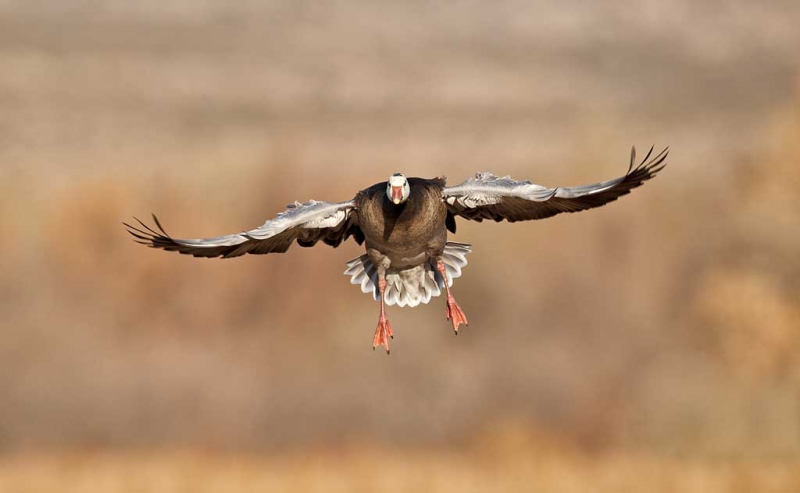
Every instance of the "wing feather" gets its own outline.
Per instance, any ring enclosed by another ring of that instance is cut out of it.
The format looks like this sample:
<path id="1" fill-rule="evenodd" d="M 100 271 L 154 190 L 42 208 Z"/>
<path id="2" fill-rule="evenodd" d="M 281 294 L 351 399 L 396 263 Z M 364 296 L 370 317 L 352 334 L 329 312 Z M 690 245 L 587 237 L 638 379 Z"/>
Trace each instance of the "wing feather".
<path id="1" fill-rule="evenodd" d="M 563 212 L 576 212 L 604 205 L 618 199 L 654 176 L 665 167 L 669 148 L 665 149 L 650 159 L 654 150 L 652 147 L 640 164 L 635 167 L 636 157 L 635 148 L 632 148 L 630 165 L 626 175 L 611 180 L 583 186 L 550 188 L 534 184 L 529 181 L 518 181 L 507 177 L 498 177 L 488 172 L 480 173 L 458 185 L 444 188 L 443 194 L 449 213 L 480 222 L 486 219 L 498 221 L 506 220 L 510 222 L 529 220 L 544 219 Z"/>
<path id="2" fill-rule="evenodd" d="M 300 246 L 311 247 L 321 240 L 328 245 L 335 247 L 352 235 L 361 236 L 358 230 L 357 219 L 355 213 L 355 200 L 338 203 L 331 203 L 312 200 L 303 204 L 296 202 L 259 227 L 245 232 L 209 238 L 195 239 L 175 239 L 167 233 L 156 216 L 152 215 L 155 228 L 134 217 L 139 226 L 123 223 L 136 242 L 152 247 L 194 256 L 210 258 L 218 257 L 229 258 L 250 254 L 284 253 L 296 241 Z"/>

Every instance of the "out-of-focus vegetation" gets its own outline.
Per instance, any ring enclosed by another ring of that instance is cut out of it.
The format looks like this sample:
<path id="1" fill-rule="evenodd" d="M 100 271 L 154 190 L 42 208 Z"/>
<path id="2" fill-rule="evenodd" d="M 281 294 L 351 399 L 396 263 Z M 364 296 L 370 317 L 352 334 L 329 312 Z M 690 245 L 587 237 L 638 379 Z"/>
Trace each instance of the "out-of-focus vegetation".
<path id="1" fill-rule="evenodd" d="M 33 456 L 22 454 L 0 460 L 0 489 L 21 493 L 55 491 L 66 493 L 181 492 L 250 492 L 273 491 L 302 492 L 407 492 L 423 491 L 436 493 L 493 491 L 504 492 L 530 491 L 636 493 L 644 488 L 654 493 L 691 492 L 701 493 L 734 492 L 795 492 L 800 486 L 800 473 L 795 462 L 780 461 L 704 460 L 669 457 L 653 457 L 612 452 L 600 456 L 531 445 L 514 437 L 513 444 L 494 450 L 450 451 L 383 448 L 364 445 L 257 455 L 213 453 L 203 451 L 82 453 Z"/>
<path id="2" fill-rule="evenodd" d="M 536 487 L 556 491 L 640 491 L 642 486 L 667 491 L 796 491 L 800 456 L 800 67 L 797 2 L 640 2 L 634 6 L 497 2 L 431 7 L 420 2 L 307 3 L 303 2 L 102 2 L 6 2 L 0 5 L 0 428 L 0 489 L 42 491 L 105 484 L 103 491 L 247 490 L 275 484 L 290 489 L 438 490 Z M 482 169 L 551 186 L 598 182 L 625 172 L 630 144 L 644 147 L 671 145 L 670 166 L 656 179 L 604 209 L 519 225 L 460 223 L 456 240 L 475 244 L 469 265 L 454 290 L 471 323 L 456 339 L 445 321 L 442 299 L 420 308 L 388 311 L 396 333 L 391 357 L 369 350 L 378 307 L 342 276 L 345 261 L 361 253 L 355 243 L 224 261 L 195 259 L 146 249 L 130 241 L 119 222 L 155 211 L 175 237 L 211 236 L 256 226 L 294 200 L 341 200 L 398 170 L 412 176 L 447 175 L 453 184 Z"/>

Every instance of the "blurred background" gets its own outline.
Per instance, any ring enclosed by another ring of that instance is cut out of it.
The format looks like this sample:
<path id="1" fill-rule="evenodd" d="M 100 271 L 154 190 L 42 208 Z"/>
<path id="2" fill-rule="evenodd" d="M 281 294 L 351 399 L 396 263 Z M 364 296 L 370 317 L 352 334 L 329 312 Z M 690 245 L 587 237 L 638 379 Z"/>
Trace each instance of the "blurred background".
<path id="1" fill-rule="evenodd" d="M 485 2 L 404 2 L 13 0 L 0 2 L 0 433 L 0 491 L 642 491 L 798 491 L 800 487 L 800 34 L 800 3 L 795 1 Z M 370 349 L 379 306 L 342 275 L 346 261 L 363 253 L 354 242 L 230 260 L 202 260 L 145 248 L 132 242 L 119 222 L 156 212 L 174 237 L 214 236 L 256 227 L 295 200 L 341 201 L 398 170 L 409 176 L 447 176 L 452 184 L 485 170 L 550 186 L 586 184 L 624 174 L 632 144 L 643 154 L 651 146 L 672 148 L 666 171 L 630 195 L 602 209 L 525 224 L 460 223 L 453 240 L 474 244 L 474 253 L 454 292 L 471 323 L 453 338 L 441 299 L 416 309 L 388 309 L 395 332 L 391 356 Z"/>

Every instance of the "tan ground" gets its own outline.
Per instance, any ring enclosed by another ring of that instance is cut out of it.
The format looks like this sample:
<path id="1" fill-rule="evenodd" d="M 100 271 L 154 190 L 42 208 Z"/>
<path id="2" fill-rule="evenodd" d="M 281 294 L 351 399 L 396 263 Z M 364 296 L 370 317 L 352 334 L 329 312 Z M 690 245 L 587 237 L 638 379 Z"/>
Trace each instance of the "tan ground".
<path id="1" fill-rule="evenodd" d="M 367 447 L 336 450 L 299 452 L 270 456 L 192 452 L 120 452 L 19 455 L 0 459 L 0 490 L 18 493 L 98 493 L 313 492 L 327 493 L 388 492 L 477 493 L 491 492 L 636 493 L 644 491 L 655 493 L 720 493 L 725 492 L 792 493 L 800 490 L 800 462 L 778 460 L 749 462 L 715 459 L 698 460 L 615 454 L 592 456 L 545 453 L 541 451 L 519 450 L 497 452 L 437 452 L 426 450 L 390 450 Z"/>

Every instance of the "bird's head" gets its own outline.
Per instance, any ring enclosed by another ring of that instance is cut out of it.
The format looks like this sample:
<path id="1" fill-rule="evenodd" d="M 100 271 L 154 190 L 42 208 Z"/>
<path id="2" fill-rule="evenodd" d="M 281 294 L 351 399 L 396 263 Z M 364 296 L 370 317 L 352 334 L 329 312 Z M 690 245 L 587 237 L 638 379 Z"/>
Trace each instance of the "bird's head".
<path id="1" fill-rule="evenodd" d="M 395 173 L 391 176 L 390 176 L 387 182 L 386 196 L 396 205 L 406 202 L 410 194 L 410 186 L 405 176 L 400 173 Z"/>

